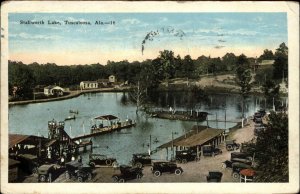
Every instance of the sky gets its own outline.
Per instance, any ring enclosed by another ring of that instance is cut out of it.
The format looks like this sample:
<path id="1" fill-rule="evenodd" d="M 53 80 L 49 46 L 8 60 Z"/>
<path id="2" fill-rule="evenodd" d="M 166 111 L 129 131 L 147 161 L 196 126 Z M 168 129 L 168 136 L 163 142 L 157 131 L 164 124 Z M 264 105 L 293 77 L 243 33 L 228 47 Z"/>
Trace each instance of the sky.
<path id="1" fill-rule="evenodd" d="M 104 65 L 109 61 L 119 61 L 123 60 L 134 61 L 140 61 L 156 58 L 161 50 L 171 50 L 182 57 L 189 54 L 194 59 L 202 55 L 214 57 L 221 57 L 230 52 L 237 55 L 244 54 L 249 57 L 258 57 L 262 54 L 264 49 L 274 50 L 283 42 L 287 43 L 287 13 L 274 13 L 247 13 L 242 13 L 83 13 L 9 13 L 9 60 L 20 61 L 26 64 L 35 62 L 42 63 L 55 63 L 59 65 L 71 65 L 99 63 Z M 72 22 L 90 22 L 90 25 L 65 24 L 65 21 Z M 44 24 L 21 24 L 22 21 L 39 22 L 43 20 Z M 96 21 L 106 22 L 110 24 L 99 25 L 95 24 Z M 55 21 L 61 24 L 47 24 Z M 147 34 L 151 33 L 146 39 Z"/>

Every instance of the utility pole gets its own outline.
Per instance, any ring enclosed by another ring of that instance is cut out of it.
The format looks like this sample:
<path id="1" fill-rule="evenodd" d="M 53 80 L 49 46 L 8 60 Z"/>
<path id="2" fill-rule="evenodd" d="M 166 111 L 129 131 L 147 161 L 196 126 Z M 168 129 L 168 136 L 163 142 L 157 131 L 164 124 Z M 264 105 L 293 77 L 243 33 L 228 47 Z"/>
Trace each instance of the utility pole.
<path id="1" fill-rule="evenodd" d="M 150 141 L 149 144 L 149 155 L 151 155 L 151 134 L 149 140 Z"/>
<path id="2" fill-rule="evenodd" d="M 226 129 L 226 106 L 225 108 L 225 131 Z"/>
<path id="3" fill-rule="evenodd" d="M 216 111 L 216 127 L 218 130 L 218 115 Z"/>
<path id="4" fill-rule="evenodd" d="M 174 139 L 174 133 L 172 131 L 172 148 L 171 161 L 174 157 L 174 141 L 173 143 Z"/>

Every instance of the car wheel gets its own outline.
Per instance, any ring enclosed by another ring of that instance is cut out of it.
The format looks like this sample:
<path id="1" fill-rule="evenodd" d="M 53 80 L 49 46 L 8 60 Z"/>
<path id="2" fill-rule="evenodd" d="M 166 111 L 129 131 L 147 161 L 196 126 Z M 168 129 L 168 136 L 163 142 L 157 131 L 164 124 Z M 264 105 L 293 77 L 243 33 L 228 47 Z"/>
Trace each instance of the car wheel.
<path id="1" fill-rule="evenodd" d="M 71 179 L 71 176 L 69 172 L 67 170 L 66 172 L 65 176 L 66 174 L 66 179 Z"/>
<path id="2" fill-rule="evenodd" d="M 231 151 L 232 150 L 232 146 L 231 145 L 227 145 L 226 148 L 227 151 Z"/>
<path id="3" fill-rule="evenodd" d="M 176 175 L 180 175 L 182 172 L 182 170 L 180 169 L 176 169 L 175 172 Z"/>
<path id="4" fill-rule="evenodd" d="M 113 165 L 111 166 L 116 168 L 118 165 L 119 164 L 115 161 L 111 164 Z"/>
<path id="5" fill-rule="evenodd" d="M 135 164 L 136 167 L 141 168 L 142 168 L 142 163 L 139 162 Z"/>
<path id="6" fill-rule="evenodd" d="M 187 163 L 187 161 L 188 160 L 184 159 L 183 158 L 182 163 Z"/>
<path id="7" fill-rule="evenodd" d="M 112 164 L 111 159 L 110 161 L 109 159 L 105 161 L 106 165 L 111 165 Z"/>
<path id="8" fill-rule="evenodd" d="M 94 162 L 90 162 L 89 164 L 93 169 L 95 167 L 95 163 Z"/>
<path id="9" fill-rule="evenodd" d="M 125 182 L 125 179 L 121 178 L 120 178 L 118 182 L 123 183 Z"/>
<path id="10" fill-rule="evenodd" d="M 248 160 L 252 161 L 254 159 L 251 157 L 247 157 Z"/>
<path id="11" fill-rule="evenodd" d="M 155 170 L 154 175 L 157 177 L 161 176 L 161 172 L 160 171 L 156 171 Z"/>
<path id="12" fill-rule="evenodd" d="M 77 178 L 79 182 L 83 182 L 83 177 L 80 176 Z"/>
<path id="13" fill-rule="evenodd" d="M 181 161 L 182 160 L 178 159 L 177 158 L 176 163 L 181 163 Z"/>
<path id="14" fill-rule="evenodd" d="M 232 175 L 234 179 L 238 179 L 240 175 L 238 174 L 240 173 L 235 172 L 234 171 Z"/>
<path id="15" fill-rule="evenodd" d="M 113 176 L 112 178 L 114 182 L 118 182 L 119 179 L 118 176 Z"/>
<path id="16" fill-rule="evenodd" d="M 50 184 L 52 181 L 52 173 L 49 173 L 48 178 L 47 182 L 48 181 Z"/>
<path id="17" fill-rule="evenodd" d="M 46 180 L 46 176 L 44 175 L 40 175 L 39 179 L 41 183 L 42 182 L 45 182 Z"/>
<path id="18" fill-rule="evenodd" d="M 92 173 L 88 173 L 88 178 L 87 178 L 89 181 L 92 180 Z"/>
<path id="19" fill-rule="evenodd" d="M 222 168 L 225 169 L 227 168 L 227 165 L 224 163 L 222 163 Z"/>
<path id="20" fill-rule="evenodd" d="M 38 168 L 36 167 L 35 166 L 32 170 L 32 174 L 37 174 L 38 172 Z"/>
<path id="21" fill-rule="evenodd" d="M 141 179 L 142 178 L 142 174 L 138 173 L 136 177 L 137 179 Z"/>

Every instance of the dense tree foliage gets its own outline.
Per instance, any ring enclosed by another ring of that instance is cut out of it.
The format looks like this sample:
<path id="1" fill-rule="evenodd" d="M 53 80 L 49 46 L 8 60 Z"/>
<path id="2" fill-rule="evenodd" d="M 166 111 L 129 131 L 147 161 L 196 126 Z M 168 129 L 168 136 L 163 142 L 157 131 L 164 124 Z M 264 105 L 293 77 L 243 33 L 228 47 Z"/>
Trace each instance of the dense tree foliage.
<path id="1" fill-rule="evenodd" d="M 275 59 L 274 65 L 273 78 L 276 79 L 282 79 L 284 75 L 285 78 L 287 78 L 288 74 L 288 47 L 284 44 L 286 43 L 282 43 L 278 46 L 280 47 L 276 49 L 274 60 Z"/>
<path id="2" fill-rule="evenodd" d="M 256 160 L 258 165 L 257 170 L 259 172 L 256 180 L 259 182 L 289 182 L 288 159 L 289 154 L 288 149 L 288 115 L 285 113 L 278 113 L 272 112 L 269 116 L 268 124 L 266 130 L 262 131 L 258 134 L 257 141 L 255 146 L 256 152 L 255 160 Z"/>
<path id="3" fill-rule="evenodd" d="M 249 62 L 247 58 L 244 54 L 242 54 L 237 58 L 236 69 L 236 81 L 237 83 L 240 87 L 240 91 L 242 96 L 245 97 L 247 96 L 251 89 L 251 85 L 250 82 L 252 77 L 251 75 L 251 71 Z"/>
<path id="4" fill-rule="evenodd" d="M 98 64 L 62 66 L 51 63 L 42 64 L 34 63 L 26 65 L 21 62 L 9 61 L 9 86 L 10 96 L 13 92 L 13 88 L 20 85 L 17 98 L 31 98 L 33 87 L 39 85 L 43 86 L 52 85 L 59 85 L 63 87 L 69 87 L 76 90 L 81 81 L 89 81 L 103 79 L 107 79 L 109 75 L 116 75 L 118 82 L 127 82 L 135 85 L 139 82 L 146 90 L 157 88 L 160 83 L 175 78 L 182 78 L 197 79 L 204 75 L 216 75 L 222 73 L 229 73 L 236 72 L 237 82 L 241 88 L 241 92 L 243 96 L 250 91 L 250 86 L 249 81 L 250 77 L 249 60 L 244 54 L 238 57 L 231 53 L 226 53 L 222 58 L 218 57 L 214 58 L 202 55 L 196 59 L 192 59 L 190 55 L 182 57 L 180 55 L 174 56 L 174 52 L 169 50 L 159 51 L 159 55 L 154 59 L 149 59 L 141 62 L 137 61 L 130 62 L 126 60 L 116 62 L 108 60 L 107 65 Z M 274 77 L 279 78 L 284 75 L 287 76 L 287 48 L 283 42 L 276 51 L 274 58 L 275 59 L 274 70 Z M 266 49 L 260 58 L 265 59 L 272 57 L 272 51 Z M 258 78 L 266 78 L 267 72 L 263 72 Z M 18 79 L 23 76 L 25 79 Z M 260 84 L 263 84 L 262 79 Z"/>
<path id="5" fill-rule="evenodd" d="M 265 49 L 263 54 L 258 58 L 258 61 L 261 62 L 263 60 L 273 60 L 274 59 L 274 55 L 272 51 L 272 50 Z"/>

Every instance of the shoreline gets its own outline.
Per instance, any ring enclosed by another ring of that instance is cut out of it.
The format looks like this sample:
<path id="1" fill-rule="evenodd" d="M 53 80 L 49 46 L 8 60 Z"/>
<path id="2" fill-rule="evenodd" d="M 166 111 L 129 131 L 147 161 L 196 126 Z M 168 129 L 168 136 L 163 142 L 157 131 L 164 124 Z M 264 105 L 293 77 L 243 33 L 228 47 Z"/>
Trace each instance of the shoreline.
<path id="1" fill-rule="evenodd" d="M 97 89 L 85 90 L 70 91 L 70 94 L 60 97 L 44 99 L 32 100 L 19 101 L 9 102 L 8 103 L 9 106 L 18 105 L 22 105 L 34 103 L 39 103 L 55 101 L 70 99 L 81 95 L 86 93 L 90 93 L 111 92 L 124 92 L 128 91 L 132 88 L 130 87 L 124 87 L 120 88 L 101 88 Z M 207 94 L 219 93 L 224 94 L 239 94 L 239 90 L 238 92 L 235 88 L 228 88 L 213 86 L 206 86 L 202 88 Z M 161 87 L 157 90 L 160 91 L 181 91 L 184 89 L 179 86 L 180 87 L 174 87 L 174 84 L 173 86 L 166 88 L 168 87 Z M 263 92 L 253 91 L 252 91 L 248 94 L 251 95 L 264 96 Z M 280 93 L 281 98 L 282 97 L 288 97 L 288 93 Z"/>
<path id="2" fill-rule="evenodd" d="M 53 98 L 44 99 L 32 100 L 19 101 L 9 102 L 8 104 L 9 106 L 18 105 L 22 105 L 34 103 L 40 103 L 47 102 L 64 100 L 69 99 L 80 96 L 81 95 L 86 93 L 90 93 L 107 92 L 122 92 L 127 91 L 131 88 L 129 87 L 125 87 L 123 88 L 102 88 L 90 90 L 84 90 L 70 91 L 70 94 L 69 94 L 65 96 Z"/>

